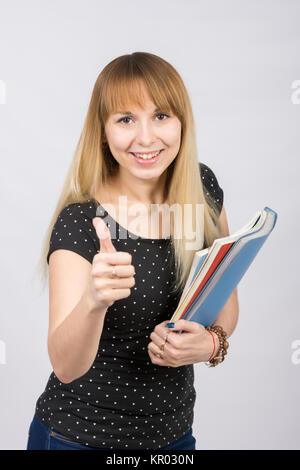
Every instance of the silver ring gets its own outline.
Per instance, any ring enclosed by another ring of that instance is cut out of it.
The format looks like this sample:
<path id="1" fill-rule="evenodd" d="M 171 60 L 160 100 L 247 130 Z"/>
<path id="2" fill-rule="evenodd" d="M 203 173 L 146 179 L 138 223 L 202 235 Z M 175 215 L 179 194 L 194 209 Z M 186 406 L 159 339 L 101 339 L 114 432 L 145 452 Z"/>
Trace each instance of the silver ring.
<path id="1" fill-rule="evenodd" d="M 156 356 L 159 358 L 161 358 L 161 355 L 158 353 L 156 353 Z"/>

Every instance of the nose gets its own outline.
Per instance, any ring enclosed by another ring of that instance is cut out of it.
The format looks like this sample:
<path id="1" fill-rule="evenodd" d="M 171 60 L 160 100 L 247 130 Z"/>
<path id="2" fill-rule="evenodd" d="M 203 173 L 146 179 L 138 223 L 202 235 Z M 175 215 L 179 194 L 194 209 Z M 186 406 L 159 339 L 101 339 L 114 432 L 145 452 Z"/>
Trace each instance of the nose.
<path id="1" fill-rule="evenodd" d="M 147 121 L 142 121 L 137 128 L 136 136 L 136 140 L 137 144 L 139 144 L 144 147 L 147 148 L 151 147 L 153 144 L 157 139 L 156 133 L 154 127 L 151 122 Z"/>

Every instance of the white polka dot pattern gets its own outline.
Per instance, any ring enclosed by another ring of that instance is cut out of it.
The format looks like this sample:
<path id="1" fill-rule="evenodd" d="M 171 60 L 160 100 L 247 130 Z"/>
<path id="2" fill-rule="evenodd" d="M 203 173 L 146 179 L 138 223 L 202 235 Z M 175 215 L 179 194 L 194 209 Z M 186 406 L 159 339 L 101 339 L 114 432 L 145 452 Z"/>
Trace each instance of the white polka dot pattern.
<path id="1" fill-rule="evenodd" d="M 218 181 L 214 173 L 211 168 L 204 164 L 199 162 L 199 168 L 201 176 L 203 187 L 204 185 L 204 194 L 206 197 L 209 193 L 212 196 L 214 204 L 214 210 L 215 208 L 218 215 L 219 215 L 221 211 L 223 204 L 223 200 L 224 196 L 222 188 L 219 186 Z"/>
<path id="2" fill-rule="evenodd" d="M 101 449 L 159 449 L 179 439 L 189 430 L 193 423 L 193 412 L 196 395 L 194 387 L 194 369 L 192 364 L 176 368 L 156 366 L 150 360 L 147 349 L 150 334 L 158 323 L 170 319 L 178 303 L 181 293 L 172 294 L 170 288 L 175 281 L 173 252 L 170 239 L 124 238 L 124 234 L 132 234 L 116 223 L 116 238 L 112 238 L 112 242 L 118 251 L 127 251 L 132 254 L 132 263 L 136 269 L 135 284 L 129 297 L 115 302 L 107 311 L 95 361 L 89 371 L 83 376 L 68 384 L 61 383 L 52 371 L 45 389 L 38 399 L 36 405 L 36 413 L 38 418 L 53 430 L 79 443 Z M 62 210 L 52 231 L 51 240 L 47 260 L 53 251 L 60 248 L 75 251 L 90 262 L 99 249 L 99 242 L 92 224 L 92 219 L 96 213 L 97 203 L 93 199 L 82 203 L 70 204 Z M 114 221 L 101 206 L 106 223 L 111 230 Z"/>

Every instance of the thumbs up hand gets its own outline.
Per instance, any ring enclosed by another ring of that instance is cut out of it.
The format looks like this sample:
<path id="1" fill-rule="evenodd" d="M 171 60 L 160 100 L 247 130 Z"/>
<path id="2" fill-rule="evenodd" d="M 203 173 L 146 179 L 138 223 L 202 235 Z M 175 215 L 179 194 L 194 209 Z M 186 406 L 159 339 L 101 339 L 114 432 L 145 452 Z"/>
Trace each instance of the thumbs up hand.
<path id="1" fill-rule="evenodd" d="M 110 232 L 107 226 L 103 220 L 99 217 L 95 217 L 92 221 L 94 227 L 96 231 L 98 237 L 100 241 L 100 252 L 105 253 L 112 253 L 116 252 L 116 250 L 112 243 L 110 235 Z"/>
<path id="2" fill-rule="evenodd" d="M 101 308 L 107 309 L 110 306 L 117 300 L 128 297 L 131 293 L 131 289 L 135 284 L 135 269 L 132 263 L 132 255 L 127 252 L 117 251 L 112 243 L 110 232 L 104 221 L 99 217 L 95 217 L 92 221 L 94 227 L 100 243 L 100 251 L 94 256 L 92 265 L 89 292 L 96 309 Z"/>

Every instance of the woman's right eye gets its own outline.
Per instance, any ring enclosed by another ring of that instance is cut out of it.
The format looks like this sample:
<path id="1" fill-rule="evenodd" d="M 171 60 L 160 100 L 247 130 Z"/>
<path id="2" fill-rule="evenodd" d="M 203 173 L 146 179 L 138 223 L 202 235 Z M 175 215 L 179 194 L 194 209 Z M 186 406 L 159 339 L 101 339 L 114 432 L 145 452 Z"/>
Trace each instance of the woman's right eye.
<path id="1" fill-rule="evenodd" d="M 124 117 L 117 121 L 120 122 L 124 122 L 125 119 L 131 119 L 131 118 L 127 116 L 125 117 Z"/>

